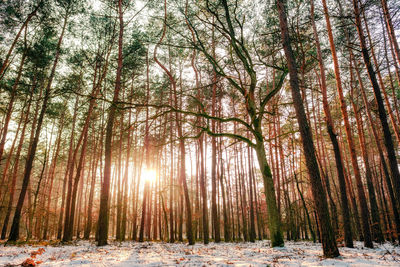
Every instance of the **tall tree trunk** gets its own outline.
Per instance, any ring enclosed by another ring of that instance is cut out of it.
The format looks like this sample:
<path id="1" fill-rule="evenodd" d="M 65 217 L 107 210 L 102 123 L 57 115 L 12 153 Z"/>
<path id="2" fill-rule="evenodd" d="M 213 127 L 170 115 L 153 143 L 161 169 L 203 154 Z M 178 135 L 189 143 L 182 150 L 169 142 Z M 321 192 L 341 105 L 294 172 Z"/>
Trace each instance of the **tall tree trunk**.
<path id="1" fill-rule="evenodd" d="M 378 151 L 379 158 L 381 163 L 385 178 L 388 189 L 389 196 L 392 206 L 397 235 L 400 239 L 400 216 L 399 211 L 397 207 L 397 202 L 390 177 L 389 171 L 387 167 L 383 151 L 381 147 L 381 143 L 380 142 L 378 133 L 374 123 L 374 120 L 371 113 L 368 100 L 366 95 L 365 90 L 360 73 L 358 68 L 355 66 L 356 73 L 360 88 L 360 90 L 364 105 L 370 125 L 370 128 L 372 132 Z M 351 50 L 349 50 L 350 54 L 350 59 L 354 64 L 356 66 L 358 65 L 355 60 Z"/>
<path id="2" fill-rule="evenodd" d="M 326 120 L 327 128 L 330 139 L 334 150 L 335 160 L 336 166 L 340 189 L 340 193 L 342 208 L 342 213 L 344 233 L 344 238 L 346 247 L 353 248 L 353 240 L 352 233 L 349 210 L 349 206 L 347 197 L 346 192 L 346 182 L 345 182 L 343 161 L 341 157 L 340 149 L 331 114 L 328 101 L 326 80 L 325 69 L 323 61 L 322 54 L 319 41 L 319 37 L 317 31 L 314 18 L 314 7 L 313 0 L 311 0 L 311 17 L 315 41 L 317 50 L 317 54 L 319 66 L 320 74 L 320 87 L 322 92 L 323 102 L 323 108 Z"/>
<path id="3" fill-rule="evenodd" d="M 394 81 L 391 69 L 392 63 L 389 59 L 386 35 L 384 35 L 383 38 L 384 53 L 389 80 L 391 89 L 392 97 L 394 104 L 394 109 L 396 113 L 396 117 L 398 122 L 400 122 L 400 114 L 399 101 L 397 98 L 396 94 Z M 398 64 L 394 64 L 394 68 L 396 69 L 396 74 L 399 74 L 398 68 Z M 381 14 L 381 19 L 382 29 L 385 29 L 383 19 Z M 392 53 L 392 57 L 394 57 L 393 52 L 393 50 L 389 48 L 390 49 Z M 392 44 L 389 40 L 390 47 L 392 47 Z M 400 75 L 398 75 L 398 80 L 400 80 Z M 396 61 L 393 62 L 396 63 Z"/>
<path id="4" fill-rule="evenodd" d="M 323 189 L 314 147 L 311 130 L 307 120 L 300 92 L 298 73 L 294 55 L 291 45 L 289 34 L 288 24 L 283 0 L 278 0 L 276 1 L 279 14 L 280 25 L 282 42 L 288 66 L 290 78 L 291 91 L 297 118 L 300 130 L 307 168 L 309 173 L 311 183 L 311 187 L 320 226 L 322 244 L 325 257 L 336 257 L 340 255 L 337 246 L 330 220 L 328 209 L 328 204 L 326 200 L 326 195 Z"/>
<path id="5" fill-rule="evenodd" d="M 132 130 L 130 128 L 129 131 L 127 138 L 126 158 L 124 176 L 123 181 L 124 189 L 125 187 L 123 198 L 123 213 L 121 231 L 121 240 L 124 241 L 126 237 L 127 216 L 128 216 L 127 212 L 128 208 L 128 192 L 129 194 L 128 185 L 129 173 L 131 146 L 131 134 Z M 128 125 L 131 125 L 132 110 L 129 110 L 128 121 Z M 133 94 L 133 88 L 132 86 L 131 94 Z"/>
<path id="6" fill-rule="evenodd" d="M 343 92 L 341 77 L 338 60 L 331 27 L 329 15 L 326 3 L 326 0 L 322 0 L 324 8 L 325 17 L 327 25 L 327 29 L 334 67 L 337 91 L 339 96 L 340 106 L 342 115 L 344 122 L 348 145 L 349 147 L 350 155 L 356 181 L 357 187 L 358 199 L 360 204 L 361 212 L 361 219 L 364 238 L 364 246 L 372 248 L 373 246 L 370 227 L 369 222 L 369 212 L 366 199 L 360 171 L 357 159 L 353 137 L 349 121 L 348 114 Z"/>
<path id="7" fill-rule="evenodd" d="M 20 154 L 21 154 L 23 143 L 24 145 L 25 134 L 26 128 L 28 124 L 29 121 L 30 109 L 32 101 L 33 89 L 33 87 L 31 91 L 29 97 L 27 110 L 24 117 L 24 122 L 19 141 L 15 157 L 16 158 L 14 164 L 13 170 L 11 178 L 11 182 L 8 205 L 2 229 L 1 235 L 1 239 L 5 239 L 8 227 L 8 225 L 12 209 L 13 202 L 14 200 L 15 188 L 19 167 L 19 162 L 21 158 Z"/>
<path id="8" fill-rule="evenodd" d="M 17 128 L 15 132 L 15 135 L 13 139 L 12 144 L 9 150 L 9 155 L 7 158 L 5 166 L 3 167 L 1 180 L 0 185 L 3 188 L 7 186 L 9 182 L 9 181 L 5 182 L 6 179 L 8 175 L 8 170 L 10 166 L 11 162 L 13 158 L 12 156 L 14 152 L 15 146 L 19 136 L 21 127 L 22 124 L 26 115 L 25 113 L 25 109 L 27 102 L 26 100 L 22 109 L 20 113 L 20 117 L 18 121 Z M 4 207 L 3 205 L 6 196 L 5 192 L 4 195 L 1 189 L 0 190 L 0 212 L 1 214 Z"/>
<path id="9" fill-rule="evenodd" d="M 122 205 L 123 188 L 122 175 L 122 155 L 123 123 L 123 114 L 121 114 L 120 119 L 120 134 L 119 139 L 118 160 L 118 173 L 116 183 L 117 183 L 118 191 L 113 193 L 117 195 L 116 197 L 117 199 L 116 207 L 117 211 L 116 220 L 116 240 L 121 241 L 121 235 Z"/>
<path id="10" fill-rule="evenodd" d="M 254 200 L 253 181 L 254 177 L 252 167 L 251 152 L 249 146 L 248 148 L 248 165 L 249 181 L 249 185 L 250 193 L 249 197 L 250 209 L 250 229 L 249 238 L 250 242 L 255 242 L 256 234 L 255 225 L 254 206 Z M 221 189 L 223 189 L 222 187 L 221 185 Z"/>
<path id="11" fill-rule="evenodd" d="M 176 113 L 175 118 L 177 129 L 179 141 L 180 157 L 179 180 L 183 188 L 186 210 L 186 231 L 189 245 L 193 245 L 195 242 L 192 230 L 192 219 L 190 199 L 187 185 L 185 169 L 185 159 L 186 155 L 185 150 L 185 145 L 180 118 L 180 114 Z M 167 1 L 165 0 L 164 3 L 164 15 L 163 32 L 161 37 L 155 48 L 154 53 L 154 59 L 167 75 L 171 83 L 173 91 L 173 96 L 176 108 L 178 106 L 178 102 L 176 90 L 176 82 L 170 71 L 157 59 L 157 47 L 160 45 L 164 38 L 166 33 L 167 7 Z"/>
<path id="12" fill-rule="evenodd" d="M 391 134 L 387 120 L 387 115 L 384 106 L 383 99 L 381 94 L 381 90 L 377 81 L 376 75 L 372 65 L 367 46 L 365 38 L 361 21 L 361 17 L 358 0 L 353 0 L 354 13 L 355 17 L 355 22 L 357 29 L 362 55 L 374 93 L 376 102 L 378 106 L 378 111 L 379 117 L 383 132 L 385 146 L 388 158 L 388 160 L 392 176 L 392 181 L 395 193 L 397 197 L 398 205 L 400 200 L 400 175 L 393 142 Z"/>
<path id="13" fill-rule="evenodd" d="M 18 69 L 17 76 L 14 82 L 13 86 L 11 90 L 11 96 L 7 106 L 7 110 L 5 118 L 3 127 L 1 131 L 0 148 L 0 165 L 1 167 L 1 162 L 4 150 L 5 143 L 6 141 L 6 137 L 8 132 L 8 128 L 12 113 L 14 104 L 15 98 L 17 94 L 17 90 L 22 73 L 23 68 L 26 57 L 26 48 L 22 56 L 20 64 Z"/>
<path id="14" fill-rule="evenodd" d="M 271 246 L 275 247 L 284 245 L 283 236 L 281 230 L 280 221 L 280 217 L 278 212 L 273 181 L 272 176 L 271 170 L 267 162 L 263 138 L 257 139 L 257 143 L 255 148 L 260 168 L 261 169 L 264 183 L 265 196 L 267 201 L 268 211 L 268 224 L 271 237 Z"/>
<path id="15" fill-rule="evenodd" d="M 110 189 L 111 171 L 112 149 L 112 143 L 113 129 L 115 116 L 119 94 L 121 87 L 122 66 L 123 60 L 122 56 L 124 23 L 123 18 L 122 0 L 118 0 L 119 31 L 118 46 L 118 62 L 115 85 L 113 99 L 110 107 L 109 112 L 106 129 L 105 144 L 105 156 L 104 175 L 101 189 L 100 198 L 100 207 L 98 223 L 98 246 L 102 246 L 107 244 L 109 223 L 109 201 Z"/>
<path id="16" fill-rule="evenodd" d="M 57 239 L 61 239 L 63 230 L 63 223 L 62 225 L 65 208 L 66 192 L 66 191 L 68 176 L 72 159 L 73 148 L 75 133 L 75 129 L 78 105 L 79 101 L 79 97 L 77 97 L 75 103 L 74 107 L 74 111 L 72 119 L 72 124 L 71 133 L 69 141 L 69 147 L 67 161 L 67 167 L 64 175 L 62 193 L 62 198 L 60 212 L 58 223 L 57 234 Z"/>
<path id="17" fill-rule="evenodd" d="M 92 212 L 94 195 L 95 185 L 96 183 L 97 169 L 99 158 L 100 153 L 97 152 L 97 148 L 98 144 L 97 142 L 94 142 L 94 150 L 93 152 L 94 156 L 92 164 L 92 174 L 89 194 L 89 198 L 87 208 L 87 220 L 84 233 L 84 239 L 89 239 L 92 227 Z M 99 135 L 98 139 L 103 138 L 101 137 L 103 136 Z"/>
<path id="18" fill-rule="evenodd" d="M 381 230 L 378 211 L 378 207 L 377 205 L 374 186 L 372 180 L 372 175 L 368 155 L 364 133 L 362 118 L 360 112 L 355 102 L 354 88 L 350 82 L 351 90 L 351 102 L 356 120 L 357 127 L 359 136 L 359 141 L 360 147 L 362 154 L 365 167 L 365 171 L 370 203 L 372 224 L 371 226 L 372 230 L 372 234 L 376 242 L 381 243 L 384 241 L 384 238 Z M 353 82 L 352 67 L 352 62 L 350 62 L 351 82 Z"/>
<path id="19" fill-rule="evenodd" d="M 367 20 L 365 15 L 365 11 L 363 9 L 363 18 L 366 31 L 366 32 L 370 46 L 371 55 L 376 68 L 376 75 L 378 76 L 378 80 L 380 88 L 382 91 L 384 98 L 383 96 L 387 109 L 388 109 L 388 113 L 391 124 L 394 131 L 394 134 L 397 140 L 398 146 L 400 145 L 400 130 L 398 126 L 397 122 L 394 116 L 392 108 L 387 94 L 386 89 L 381 72 L 379 69 L 379 63 L 376 57 L 375 52 L 374 46 L 372 44 L 372 40 Z"/>
<path id="20" fill-rule="evenodd" d="M 217 151 L 216 137 L 211 136 L 211 190 L 212 188 L 211 197 L 211 201 L 212 211 L 211 209 L 212 217 L 212 226 L 214 230 L 214 240 L 216 243 L 220 242 L 220 229 L 219 216 L 217 208 L 217 159 L 216 155 Z M 212 100 L 211 113 L 214 117 L 216 113 L 216 101 L 217 79 L 217 75 L 215 71 L 213 71 L 212 80 Z M 215 59 L 215 47 L 214 26 L 212 29 L 212 52 Z M 211 128 L 214 133 L 216 132 L 216 124 L 215 120 L 211 120 Z"/>
<path id="21" fill-rule="evenodd" d="M 50 184 L 48 194 L 46 213 L 45 224 L 43 234 L 43 238 L 44 240 L 48 239 L 48 231 L 49 221 L 50 211 L 50 207 L 52 196 L 52 191 L 56 166 L 59 155 L 62 136 L 61 136 L 63 129 L 64 125 L 64 121 L 65 109 L 62 115 L 61 113 L 61 117 L 59 125 L 59 130 L 58 135 L 56 141 L 56 148 L 53 157 L 49 172 L 48 179 L 50 179 Z"/>
<path id="22" fill-rule="evenodd" d="M 400 50 L 393 25 L 390 13 L 389 14 L 389 9 L 387 4 L 387 0 L 381 0 L 381 3 L 385 19 L 387 25 L 388 33 L 390 40 L 393 46 L 395 55 L 399 65 L 400 65 Z"/>
<path id="23" fill-rule="evenodd" d="M 149 195 L 149 180 L 145 179 L 145 183 L 144 188 L 142 206 L 142 213 L 140 227 L 139 238 L 139 242 L 143 242 L 144 240 L 144 235 L 146 220 L 146 216 L 150 216 L 147 212 L 148 206 L 147 204 Z M 149 108 L 147 105 L 146 110 L 146 119 L 145 128 L 144 145 L 146 161 L 146 168 L 149 169 L 151 165 L 150 160 L 150 155 L 149 132 Z M 150 91 L 149 86 L 149 71 L 148 56 L 148 52 L 146 55 L 146 103 L 148 104 L 149 99 L 150 95 L 149 96 Z"/>
<path id="24" fill-rule="evenodd" d="M 47 109 L 48 102 L 50 98 L 51 88 L 52 82 L 55 75 L 56 69 L 58 62 L 60 54 L 61 46 L 69 15 L 68 12 L 65 15 L 61 33 L 57 44 L 56 53 L 51 72 L 49 77 L 44 96 L 42 105 L 37 124 L 34 137 L 33 142 L 29 149 L 27 160 L 25 167 L 23 181 L 19 198 L 17 204 L 9 237 L 8 241 L 16 242 L 19 237 L 19 228 L 21 216 L 22 208 L 24 201 L 30 178 L 37 146 L 39 141 L 39 138 L 45 113 Z"/>

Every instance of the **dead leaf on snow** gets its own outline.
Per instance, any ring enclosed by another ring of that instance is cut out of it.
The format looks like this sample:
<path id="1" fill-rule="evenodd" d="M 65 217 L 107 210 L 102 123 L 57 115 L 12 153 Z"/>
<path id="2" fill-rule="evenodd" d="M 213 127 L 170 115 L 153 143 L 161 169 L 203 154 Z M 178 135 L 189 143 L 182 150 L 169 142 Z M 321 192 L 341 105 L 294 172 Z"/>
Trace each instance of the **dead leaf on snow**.
<path id="1" fill-rule="evenodd" d="M 36 255 L 42 255 L 45 251 L 45 249 L 43 248 L 39 248 L 38 250 L 34 251 L 31 252 L 30 255 L 32 258 L 36 258 Z"/>
<path id="2" fill-rule="evenodd" d="M 36 264 L 34 260 L 30 258 L 26 259 L 22 264 L 21 262 L 21 266 L 26 267 L 36 266 Z"/>

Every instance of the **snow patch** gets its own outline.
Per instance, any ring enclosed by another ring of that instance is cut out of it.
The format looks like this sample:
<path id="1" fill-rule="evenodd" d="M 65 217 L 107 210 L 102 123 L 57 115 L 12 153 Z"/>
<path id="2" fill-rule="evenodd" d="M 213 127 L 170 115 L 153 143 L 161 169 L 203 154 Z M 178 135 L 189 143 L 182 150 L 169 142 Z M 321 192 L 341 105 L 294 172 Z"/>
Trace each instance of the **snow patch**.
<path id="1" fill-rule="evenodd" d="M 180 243 L 147 242 L 143 243 L 131 242 L 114 243 L 100 248 L 88 241 L 80 241 L 75 244 L 55 247 L 51 246 L 42 247 L 46 250 L 40 255 L 36 255 L 34 260 L 40 262 L 39 266 L 117 266 L 121 267 L 130 266 L 262 266 L 354 266 L 368 267 L 377 266 L 400 266 L 400 248 L 387 243 L 380 245 L 376 244 L 376 248 L 372 249 L 364 248 L 361 242 L 355 242 L 355 249 L 340 247 L 341 258 L 329 259 L 323 258 L 321 244 L 309 242 L 286 242 L 285 247 L 271 248 L 268 241 L 258 241 L 254 243 L 211 243 L 207 245 L 200 243 L 190 246 Z M 39 247 L 35 246 L 0 246 L 0 266 L 17 266 L 30 257 L 32 251 L 37 251 Z"/>

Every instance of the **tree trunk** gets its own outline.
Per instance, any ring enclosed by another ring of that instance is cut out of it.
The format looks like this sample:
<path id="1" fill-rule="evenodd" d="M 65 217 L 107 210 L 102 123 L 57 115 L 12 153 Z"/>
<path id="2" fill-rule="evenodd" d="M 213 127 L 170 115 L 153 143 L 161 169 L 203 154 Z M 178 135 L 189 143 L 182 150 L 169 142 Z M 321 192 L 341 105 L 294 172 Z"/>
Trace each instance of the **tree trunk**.
<path id="1" fill-rule="evenodd" d="M 25 167 L 23 181 L 21 190 L 14 215 L 13 221 L 8 241 L 16 242 L 19 237 L 19 228 L 22 209 L 31 174 L 34 159 L 38 143 L 44 117 L 50 97 L 52 83 L 55 73 L 60 54 L 60 50 L 66 27 L 69 14 L 67 13 L 64 18 L 62 30 L 57 44 L 56 53 L 51 72 L 45 92 L 41 109 L 39 116 L 37 125 L 35 131 L 33 142 L 29 149 L 27 160 Z"/>
<path id="2" fill-rule="evenodd" d="M 344 97 L 343 92 L 341 77 L 340 73 L 338 60 L 331 27 L 330 22 L 326 1 L 323 0 L 324 10 L 327 26 L 329 40 L 334 66 L 336 85 L 339 97 L 341 111 L 344 122 L 348 145 L 349 147 L 350 155 L 356 181 L 357 187 L 358 199 L 360 204 L 361 212 L 361 219 L 364 238 L 364 246 L 371 248 L 373 247 L 370 227 L 369 222 L 369 213 L 363 185 L 360 172 L 359 165 L 358 165 L 354 142 L 350 124 L 349 121 L 347 109 Z"/>
<path id="3" fill-rule="evenodd" d="M 64 175 L 62 193 L 62 197 L 60 213 L 58 223 L 57 239 L 61 239 L 63 230 L 63 223 L 62 225 L 65 208 L 66 192 L 67 180 L 69 172 L 72 159 L 73 147 L 74 140 L 75 134 L 75 129 L 77 113 L 77 109 L 79 101 L 77 96 L 74 107 L 74 111 L 72 121 L 72 126 L 71 133 L 69 141 L 69 147 L 67 161 L 67 167 Z"/>
<path id="4" fill-rule="evenodd" d="M 52 161 L 49 172 L 50 185 L 49 188 L 47 204 L 46 213 L 45 224 L 43 234 L 43 238 L 44 240 L 48 239 L 48 230 L 50 211 L 50 207 L 52 196 L 52 191 L 56 166 L 59 155 L 62 136 L 61 135 L 63 130 L 64 124 L 64 119 L 65 111 L 64 111 L 60 120 L 59 126 L 59 130 L 56 142 L 56 147 Z"/>
<path id="5" fill-rule="evenodd" d="M 19 168 L 19 162 L 21 158 L 20 154 L 21 154 L 23 143 L 24 143 L 26 127 L 28 125 L 31 103 L 32 103 L 33 87 L 28 101 L 28 105 L 27 110 L 25 114 L 24 122 L 19 141 L 15 157 L 16 158 L 14 164 L 13 170 L 11 178 L 11 183 L 9 197 L 9 201 L 8 206 L 4 220 L 4 221 L 1 234 L 1 239 L 5 239 L 7 231 L 9 220 L 11 214 L 15 191 L 15 187 Z"/>
<path id="6" fill-rule="evenodd" d="M 248 165 L 249 181 L 249 185 L 250 193 L 249 197 L 250 209 L 250 233 L 249 237 L 250 242 L 255 242 L 256 234 L 255 225 L 254 206 L 254 200 L 253 194 L 254 196 L 253 187 L 253 179 L 254 179 L 252 167 L 251 152 L 249 147 L 248 150 Z M 222 190 L 222 185 L 221 188 Z"/>
<path id="7" fill-rule="evenodd" d="M 342 208 L 342 213 L 344 233 L 344 238 L 346 247 L 353 248 L 353 240 L 352 233 L 349 210 L 349 206 L 347 197 L 346 192 L 346 182 L 345 182 L 343 161 L 341 157 L 340 149 L 331 114 L 328 101 L 326 80 L 325 69 L 323 61 L 322 54 L 319 41 L 319 37 L 317 31 L 314 19 L 314 7 L 313 0 L 311 0 L 311 20 L 312 20 L 314 36 L 317 50 L 317 54 L 319 66 L 320 74 L 320 87 L 322 92 L 323 102 L 323 108 L 326 119 L 327 129 L 334 150 L 335 160 L 336 166 L 340 189 L 340 193 Z"/>
<path id="8" fill-rule="evenodd" d="M 386 0 L 381 0 L 381 3 L 385 19 L 387 25 L 388 33 L 390 40 L 394 48 L 395 55 L 399 65 L 400 65 L 400 50 L 395 33 L 395 32 L 392 21 L 389 11 L 388 5 Z"/>
<path id="9" fill-rule="evenodd" d="M 388 97 L 383 79 L 381 72 L 379 69 L 379 63 L 376 57 L 374 47 L 372 44 L 372 41 L 367 21 L 364 10 L 363 13 L 363 17 L 368 40 L 370 44 L 371 55 L 376 68 L 376 75 L 378 76 L 378 80 L 380 88 L 382 91 L 384 98 L 383 96 L 387 109 L 388 109 L 388 113 L 391 124 L 394 131 L 394 134 L 397 140 L 398 146 L 400 145 L 400 130 L 398 126 L 397 122 L 394 116 L 393 111 L 391 107 L 391 104 Z M 394 94 L 394 98 L 397 99 L 397 98 Z M 390 68 L 391 67 L 389 67 L 388 72 Z"/>
<path id="10" fill-rule="evenodd" d="M 276 202 L 275 191 L 272 176 L 271 170 L 267 161 L 263 139 L 262 137 L 258 140 L 255 148 L 258 160 L 259 166 L 261 170 L 264 183 L 265 196 L 267 201 L 268 211 L 268 225 L 270 233 L 271 245 L 273 247 L 278 247 L 284 245 L 283 237 L 280 224 L 281 224 Z"/>
<path id="11" fill-rule="evenodd" d="M 95 142 L 94 151 L 93 150 L 94 157 L 93 161 L 91 182 L 90 187 L 88 204 L 87 209 L 87 220 L 84 233 L 84 239 L 89 239 L 92 227 L 92 211 L 94 195 L 95 185 L 96 183 L 97 169 L 99 158 L 100 153 L 97 152 L 97 148 L 98 144 L 99 143 Z M 98 138 L 102 138 L 101 134 Z"/>
<path id="12" fill-rule="evenodd" d="M 350 81 L 351 91 L 351 102 L 356 120 L 357 127 L 359 136 L 359 141 L 360 147 L 362 154 L 365 167 L 365 171 L 370 203 L 372 224 L 371 226 L 372 230 L 372 234 L 374 238 L 375 242 L 381 243 L 385 241 L 381 230 L 378 211 L 378 207 L 377 205 L 374 186 L 372 180 L 372 175 L 368 155 L 364 133 L 363 124 L 360 112 L 354 100 L 355 100 L 356 96 L 354 94 L 354 89 Z M 350 62 L 351 81 L 353 80 L 352 69 L 352 62 Z"/>
<path id="13" fill-rule="evenodd" d="M 398 203 L 400 199 L 400 175 L 397 162 L 396 155 L 392 138 L 388 123 L 387 118 L 386 112 L 384 106 L 380 88 L 377 80 L 375 72 L 373 68 L 366 43 L 361 21 L 360 15 L 359 4 L 358 0 L 353 0 L 354 13 L 355 17 L 355 22 L 360 42 L 360 46 L 365 66 L 368 72 L 369 77 L 373 90 L 375 97 L 376 102 L 378 106 L 378 111 L 379 117 L 383 132 L 385 146 L 388 158 L 390 168 L 392 176 L 392 181 L 395 193 Z"/>
<path id="14" fill-rule="evenodd" d="M 277 0 L 277 5 L 279 16 L 282 42 L 287 62 L 289 71 L 292 96 L 302 139 L 303 148 L 306 159 L 306 163 L 310 178 L 312 192 L 318 217 L 321 234 L 322 244 L 325 257 L 336 257 L 340 255 L 337 246 L 330 220 L 328 209 L 328 205 L 326 199 L 326 195 L 323 189 L 319 169 L 315 155 L 315 151 L 310 127 L 307 120 L 300 92 L 298 73 L 293 51 L 292 51 L 287 19 L 283 0 Z"/>
<path id="15" fill-rule="evenodd" d="M 22 73 L 23 68 L 26 57 L 26 49 L 23 53 L 20 64 L 18 69 L 17 76 L 14 82 L 11 92 L 11 96 L 7 106 L 7 110 L 5 118 L 3 127 L 1 131 L 0 150 L 0 165 L 1 167 L 1 162 L 4 150 L 4 148 L 8 131 L 9 121 L 10 123 L 11 116 L 16 95 L 17 95 L 17 90 Z"/>
<path id="16" fill-rule="evenodd" d="M 220 240 L 220 232 L 219 215 L 217 209 L 217 159 L 216 155 L 217 151 L 216 137 L 211 136 L 211 190 L 212 188 L 211 197 L 211 202 L 212 210 L 211 208 L 212 218 L 212 226 L 214 230 L 214 241 L 219 244 Z M 216 113 L 216 101 L 217 79 L 217 74 L 213 70 L 212 83 L 212 100 L 211 113 L 214 117 Z M 215 59 L 215 47 L 214 28 L 212 28 L 212 51 Z M 214 133 L 216 132 L 216 124 L 215 120 L 211 120 L 211 128 Z"/>
<path id="17" fill-rule="evenodd" d="M 106 129 L 105 144 L 105 159 L 103 183 L 102 184 L 100 196 L 100 207 L 98 223 L 98 241 L 97 245 L 102 246 L 107 244 L 108 235 L 109 219 L 109 201 L 110 189 L 111 171 L 112 149 L 112 143 L 113 129 L 116 110 L 116 106 L 118 101 L 119 96 L 119 92 L 121 88 L 122 63 L 123 57 L 122 59 L 123 36 L 124 26 L 122 4 L 122 0 L 118 0 L 119 29 L 118 50 L 118 62 L 115 86 L 113 98 L 109 112 Z"/>
<path id="18" fill-rule="evenodd" d="M 396 225 L 396 229 L 397 235 L 400 239 L 400 217 L 399 212 L 397 207 L 397 203 L 393 189 L 388 168 L 387 167 L 384 155 L 379 138 L 376 127 L 374 125 L 374 120 L 371 113 L 368 101 L 360 74 L 358 68 L 356 67 L 355 69 L 360 88 L 360 90 L 364 105 L 370 125 L 370 128 L 372 132 L 378 151 L 379 158 L 381 163 L 385 178 L 386 183 L 388 188 L 389 197 L 392 205 L 394 221 Z M 350 54 L 350 60 L 357 66 L 357 65 L 351 50 L 349 50 Z"/>

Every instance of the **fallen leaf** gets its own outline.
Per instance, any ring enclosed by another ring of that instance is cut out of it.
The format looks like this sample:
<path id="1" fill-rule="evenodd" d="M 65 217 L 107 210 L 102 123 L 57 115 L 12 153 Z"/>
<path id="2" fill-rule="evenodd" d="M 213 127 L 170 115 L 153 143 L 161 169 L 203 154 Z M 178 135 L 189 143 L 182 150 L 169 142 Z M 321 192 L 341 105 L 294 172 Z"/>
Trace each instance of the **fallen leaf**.
<path id="1" fill-rule="evenodd" d="M 45 249 L 43 248 L 39 248 L 38 250 L 34 251 L 31 252 L 30 255 L 32 258 L 36 258 L 36 255 L 42 255 L 45 251 Z"/>
<path id="2" fill-rule="evenodd" d="M 29 258 L 25 260 L 21 265 L 21 266 L 26 267 L 36 266 L 36 264 L 33 259 Z"/>

